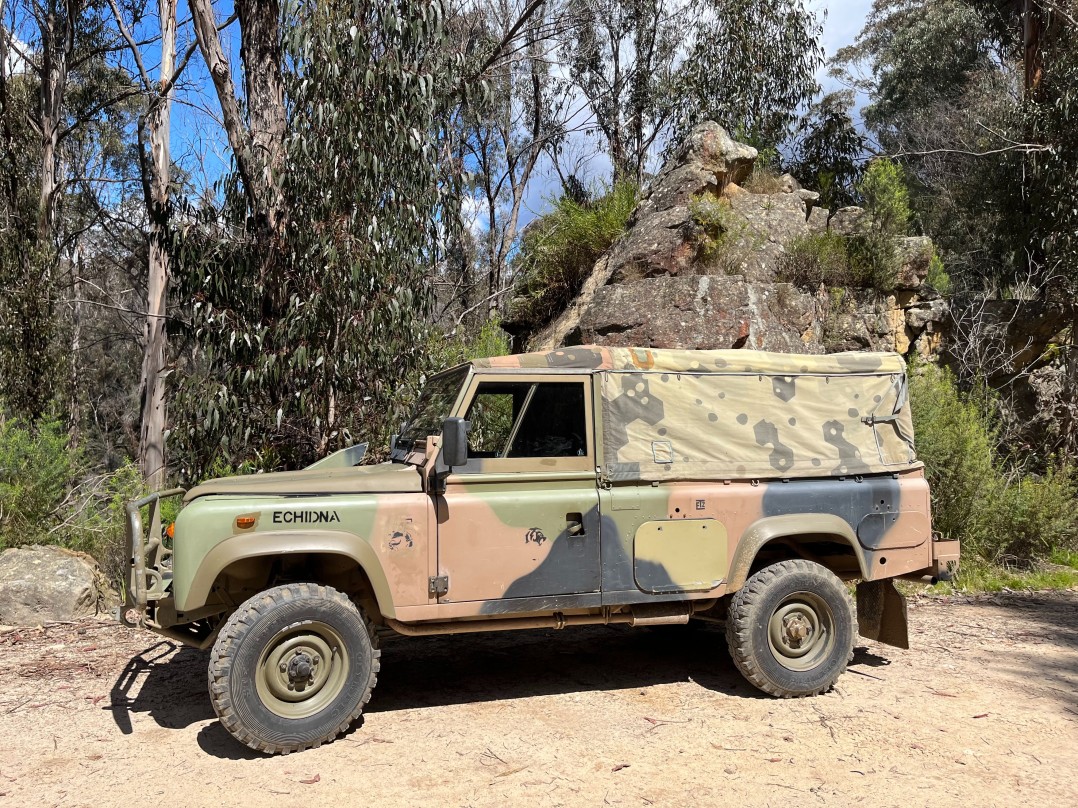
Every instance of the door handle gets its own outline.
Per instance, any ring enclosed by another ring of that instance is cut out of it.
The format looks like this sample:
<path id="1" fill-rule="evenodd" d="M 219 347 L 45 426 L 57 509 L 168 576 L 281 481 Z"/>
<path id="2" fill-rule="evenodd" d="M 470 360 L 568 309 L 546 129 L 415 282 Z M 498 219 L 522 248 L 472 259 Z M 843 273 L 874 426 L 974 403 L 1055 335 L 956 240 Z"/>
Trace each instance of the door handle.
<path id="1" fill-rule="evenodd" d="M 566 531 L 568 536 L 573 537 L 585 536 L 585 528 L 583 524 L 582 514 L 576 513 L 571 513 L 566 515 L 567 524 Z"/>

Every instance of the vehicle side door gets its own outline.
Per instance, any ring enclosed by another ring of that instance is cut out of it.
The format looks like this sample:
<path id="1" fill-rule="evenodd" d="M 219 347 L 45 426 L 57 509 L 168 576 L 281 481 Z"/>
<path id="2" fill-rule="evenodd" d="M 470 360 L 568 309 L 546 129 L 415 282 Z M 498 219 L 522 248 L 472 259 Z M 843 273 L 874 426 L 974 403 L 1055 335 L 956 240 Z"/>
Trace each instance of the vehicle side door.
<path id="1" fill-rule="evenodd" d="M 510 613 L 599 603 L 600 573 L 598 498 L 590 380 L 587 374 L 570 375 L 500 376 L 475 376 L 466 397 L 465 416 L 471 423 L 468 464 L 454 469 L 446 478 L 445 493 L 436 499 L 438 522 L 438 575 L 448 577 L 448 590 L 439 603 L 476 604 L 460 613 Z"/>

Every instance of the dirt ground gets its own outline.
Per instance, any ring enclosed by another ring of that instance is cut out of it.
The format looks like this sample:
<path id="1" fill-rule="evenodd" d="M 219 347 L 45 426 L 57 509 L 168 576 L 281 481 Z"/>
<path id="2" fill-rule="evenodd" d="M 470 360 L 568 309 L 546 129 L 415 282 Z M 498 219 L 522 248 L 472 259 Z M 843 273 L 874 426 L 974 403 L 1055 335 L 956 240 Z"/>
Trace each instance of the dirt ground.
<path id="1" fill-rule="evenodd" d="M 893 806 L 1078 805 L 1078 592 L 911 602 L 912 650 L 904 651 L 860 641 L 854 662 L 833 692 L 813 699 L 781 702 L 755 693 L 734 669 L 716 627 L 603 628 L 392 640 L 384 643 L 382 675 L 367 713 L 346 737 L 318 750 L 273 759 L 250 753 L 227 736 L 214 716 L 205 691 L 207 653 L 156 642 L 155 636 L 100 621 L 0 633 L 0 803 L 9 805 L 128 806 L 149 804 L 280 807 L 343 803 L 377 806 L 585 806 L 850 805 Z"/>

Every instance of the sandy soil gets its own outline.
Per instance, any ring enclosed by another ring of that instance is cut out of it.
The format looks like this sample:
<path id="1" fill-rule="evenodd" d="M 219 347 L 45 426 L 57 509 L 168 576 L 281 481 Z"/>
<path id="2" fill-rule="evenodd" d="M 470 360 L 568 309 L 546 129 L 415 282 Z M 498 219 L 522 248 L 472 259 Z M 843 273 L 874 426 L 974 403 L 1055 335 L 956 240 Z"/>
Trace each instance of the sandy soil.
<path id="1" fill-rule="evenodd" d="M 216 721 L 205 692 L 207 654 L 156 642 L 155 636 L 99 621 L 0 633 L 0 803 L 8 805 L 312 806 L 317 804 L 475 806 L 869 805 L 873 806 L 1078 805 L 1078 592 L 911 603 L 913 648 L 907 652 L 862 642 L 850 670 L 830 694 L 810 700 L 777 701 L 753 692 L 731 665 L 720 630 L 714 627 L 600 628 L 390 641 L 384 644 L 382 675 L 368 712 L 348 736 L 327 747 L 285 757 L 259 757 L 234 742 Z"/>

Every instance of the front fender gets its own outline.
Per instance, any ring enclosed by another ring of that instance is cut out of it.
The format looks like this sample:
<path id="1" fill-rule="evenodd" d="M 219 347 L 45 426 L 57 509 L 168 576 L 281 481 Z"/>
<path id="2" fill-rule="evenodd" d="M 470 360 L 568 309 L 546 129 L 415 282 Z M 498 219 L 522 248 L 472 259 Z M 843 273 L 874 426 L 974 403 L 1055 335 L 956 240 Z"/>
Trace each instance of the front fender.
<path id="1" fill-rule="evenodd" d="M 363 571 L 371 583 L 382 616 L 392 618 L 396 616 L 390 588 L 379 559 L 370 544 L 348 532 L 319 530 L 315 531 L 294 531 L 260 532 L 234 536 L 215 545 L 207 552 L 189 582 L 175 582 L 174 591 L 177 612 L 187 612 L 206 605 L 214 583 L 221 572 L 237 561 L 268 556 L 278 557 L 293 554 L 314 555 L 327 554 L 344 556 L 354 561 Z"/>
<path id="2" fill-rule="evenodd" d="M 742 535 L 732 560 L 728 577 L 726 591 L 731 593 L 741 588 L 747 579 L 753 562 L 761 548 L 772 540 L 780 538 L 794 538 L 800 536 L 825 536 L 849 545 L 857 559 L 863 577 L 867 577 L 864 553 L 851 526 L 842 518 L 833 514 L 799 513 L 766 517 L 753 522 Z"/>

